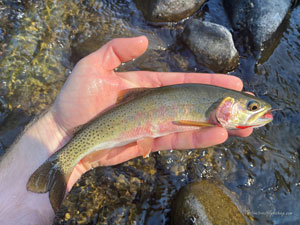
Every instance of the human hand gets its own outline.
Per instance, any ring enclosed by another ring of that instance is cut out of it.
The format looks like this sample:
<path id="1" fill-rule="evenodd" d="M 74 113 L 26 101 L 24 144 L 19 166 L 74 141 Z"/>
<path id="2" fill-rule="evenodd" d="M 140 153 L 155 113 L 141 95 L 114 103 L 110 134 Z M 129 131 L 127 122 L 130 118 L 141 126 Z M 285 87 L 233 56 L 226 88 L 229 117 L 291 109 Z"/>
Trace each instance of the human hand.
<path id="1" fill-rule="evenodd" d="M 115 104 L 119 91 L 126 89 L 140 87 L 156 87 L 175 84 L 186 83 L 199 83 L 215 85 L 240 91 L 242 90 L 243 85 L 240 79 L 234 76 L 218 74 L 182 73 L 171 73 L 140 71 L 122 72 L 113 71 L 122 63 L 138 57 L 146 51 L 148 44 L 147 37 L 143 37 L 115 39 L 111 41 L 95 52 L 89 55 L 78 62 L 59 95 L 54 105 L 50 110 L 58 126 L 65 131 L 65 135 L 72 134 L 74 129 L 78 126 L 86 123 L 107 108 Z M 172 134 L 163 137 L 155 138 L 152 151 L 175 149 L 183 149 L 204 148 L 222 143 L 227 139 L 228 135 L 227 130 L 221 127 L 213 127 L 209 128 L 200 128 L 199 130 Z M 107 150 L 103 150 L 92 154 L 81 160 L 75 168 L 69 180 L 67 187 L 67 191 L 69 191 L 78 178 L 89 169 L 97 166 L 112 165 L 120 163 L 136 157 L 140 156 L 140 151 L 134 143 L 129 146 L 125 146 Z M 231 135 L 246 136 L 251 135 L 252 129 L 244 129 L 246 130 L 231 131 Z"/>

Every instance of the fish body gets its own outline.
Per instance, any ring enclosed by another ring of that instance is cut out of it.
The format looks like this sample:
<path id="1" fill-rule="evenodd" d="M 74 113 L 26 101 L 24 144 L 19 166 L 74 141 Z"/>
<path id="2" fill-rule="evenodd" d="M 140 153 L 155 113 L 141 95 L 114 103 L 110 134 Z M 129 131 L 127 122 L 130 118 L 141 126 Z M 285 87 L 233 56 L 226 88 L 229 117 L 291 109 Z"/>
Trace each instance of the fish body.
<path id="1" fill-rule="evenodd" d="M 271 106 L 267 103 L 251 95 L 224 88 L 209 85 L 197 84 L 181 84 L 154 88 L 147 88 L 142 90 L 134 91 L 124 97 L 119 104 L 103 113 L 83 127 L 76 133 L 71 141 L 53 155 L 33 173 L 28 182 L 27 189 L 31 191 L 43 193 L 49 191 L 50 201 L 55 211 L 57 211 L 64 197 L 66 187 L 69 177 L 77 163 L 84 157 L 93 152 L 125 145 L 137 141 L 151 139 L 173 133 L 197 129 L 202 126 L 222 126 L 228 129 L 236 129 L 250 127 L 258 127 L 272 121 Z"/>

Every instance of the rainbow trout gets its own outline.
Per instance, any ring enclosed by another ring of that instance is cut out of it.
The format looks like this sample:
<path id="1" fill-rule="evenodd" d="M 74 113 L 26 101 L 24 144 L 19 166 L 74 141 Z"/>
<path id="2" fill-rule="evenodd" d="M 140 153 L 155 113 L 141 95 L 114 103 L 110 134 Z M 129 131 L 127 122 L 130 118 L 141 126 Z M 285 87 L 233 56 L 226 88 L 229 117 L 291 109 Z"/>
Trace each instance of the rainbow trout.
<path id="1" fill-rule="evenodd" d="M 54 211 L 58 210 L 64 198 L 66 187 L 69 177 L 77 163 L 83 158 L 92 152 L 116 147 L 125 145 L 129 143 L 136 142 L 144 157 L 151 152 L 152 143 L 154 138 L 177 132 L 199 129 L 199 127 L 216 126 L 221 126 L 227 129 L 241 129 L 251 127 L 260 127 L 272 121 L 271 107 L 269 104 L 258 98 L 248 94 L 210 85 L 196 84 L 180 84 L 155 88 L 132 89 L 122 96 L 114 107 L 104 112 L 75 133 L 73 139 L 44 162 L 31 176 L 27 184 L 27 189 L 33 192 L 42 193 L 49 192 L 50 201 Z"/>

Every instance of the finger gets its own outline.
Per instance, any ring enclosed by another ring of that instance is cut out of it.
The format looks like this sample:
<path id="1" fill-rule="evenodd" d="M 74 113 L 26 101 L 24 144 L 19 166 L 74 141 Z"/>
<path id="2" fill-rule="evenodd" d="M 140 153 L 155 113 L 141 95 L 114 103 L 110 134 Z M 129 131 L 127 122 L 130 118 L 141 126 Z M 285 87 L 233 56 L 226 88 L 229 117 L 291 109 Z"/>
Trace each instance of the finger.
<path id="1" fill-rule="evenodd" d="M 166 72 L 161 72 L 139 71 L 136 72 L 124 72 L 118 73 L 118 77 L 119 76 L 130 83 L 140 87 L 157 87 L 167 85 L 179 84 L 184 83 L 200 83 L 214 85 L 232 89 L 239 91 L 241 91 L 243 87 L 243 84 L 240 78 L 231 75 L 219 74 L 197 73 L 188 73 Z"/>
<path id="2" fill-rule="evenodd" d="M 227 140 L 228 136 L 226 129 L 219 127 L 212 127 L 210 128 L 202 128 L 198 130 L 176 133 L 161 137 L 155 139 L 153 145 L 152 151 L 167 150 L 173 149 L 174 150 L 180 149 L 181 150 L 187 149 L 204 148 L 215 145 L 221 144 Z M 116 148 L 110 150 L 100 151 L 90 155 L 80 162 L 97 162 L 97 166 L 114 165 L 128 160 L 136 157 L 140 156 L 140 151 L 135 143 L 129 145 Z"/>
<path id="3" fill-rule="evenodd" d="M 253 130 L 253 128 L 246 128 L 248 129 L 233 130 L 229 131 L 229 135 L 234 136 L 246 137 L 252 134 Z"/>
<path id="4" fill-rule="evenodd" d="M 211 146 L 220 144 L 226 141 L 228 135 L 226 129 L 219 127 L 214 127 L 210 128 L 203 128 L 199 130 L 190 131 L 178 133 L 173 134 L 162 137 L 157 138 L 154 143 L 153 150 L 154 151 L 174 149 L 188 149 L 203 148 Z"/>
<path id="5" fill-rule="evenodd" d="M 225 142 L 228 136 L 227 132 L 224 128 L 218 127 L 211 128 L 204 128 L 200 130 L 177 133 L 154 139 L 153 147 L 152 151 L 167 150 L 174 149 L 178 149 L 182 150 L 187 149 L 203 148 L 219 144 Z M 135 143 L 115 148 L 106 150 L 102 150 L 88 155 L 77 164 L 72 173 L 68 182 L 67 187 L 67 191 L 70 191 L 75 182 L 79 179 L 81 175 L 92 168 L 99 166 L 104 166 L 115 165 L 129 160 L 137 157 L 141 155 L 137 145 Z"/>
<path id="6" fill-rule="evenodd" d="M 143 54 L 146 50 L 148 46 L 148 40 L 144 35 L 139 37 L 129 38 L 120 38 L 114 39 L 106 44 L 98 50 L 88 56 L 86 60 L 90 60 L 91 61 L 99 67 L 105 70 L 109 71 L 114 69 L 119 66 L 122 62 L 126 62 L 133 59 L 138 57 Z"/>

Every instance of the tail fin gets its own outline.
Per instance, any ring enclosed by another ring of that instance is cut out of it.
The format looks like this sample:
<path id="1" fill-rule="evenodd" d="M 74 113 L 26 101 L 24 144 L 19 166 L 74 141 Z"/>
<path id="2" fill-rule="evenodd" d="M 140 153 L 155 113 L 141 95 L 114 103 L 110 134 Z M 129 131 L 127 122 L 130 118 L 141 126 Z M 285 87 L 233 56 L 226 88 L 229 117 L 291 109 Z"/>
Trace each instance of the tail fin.
<path id="1" fill-rule="evenodd" d="M 48 160 L 39 167 L 31 176 L 27 184 L 27 190 L 34 192 L 41 193 L 45 193 L 49 191 L 49 197 L 51 205 L 55 212 L 57 212 L 64 198 L 66 189 L 67 182 L 69 178 L 69 174 L 64 174 L 59 165 L 56 158 L 56 160 Z"/>

